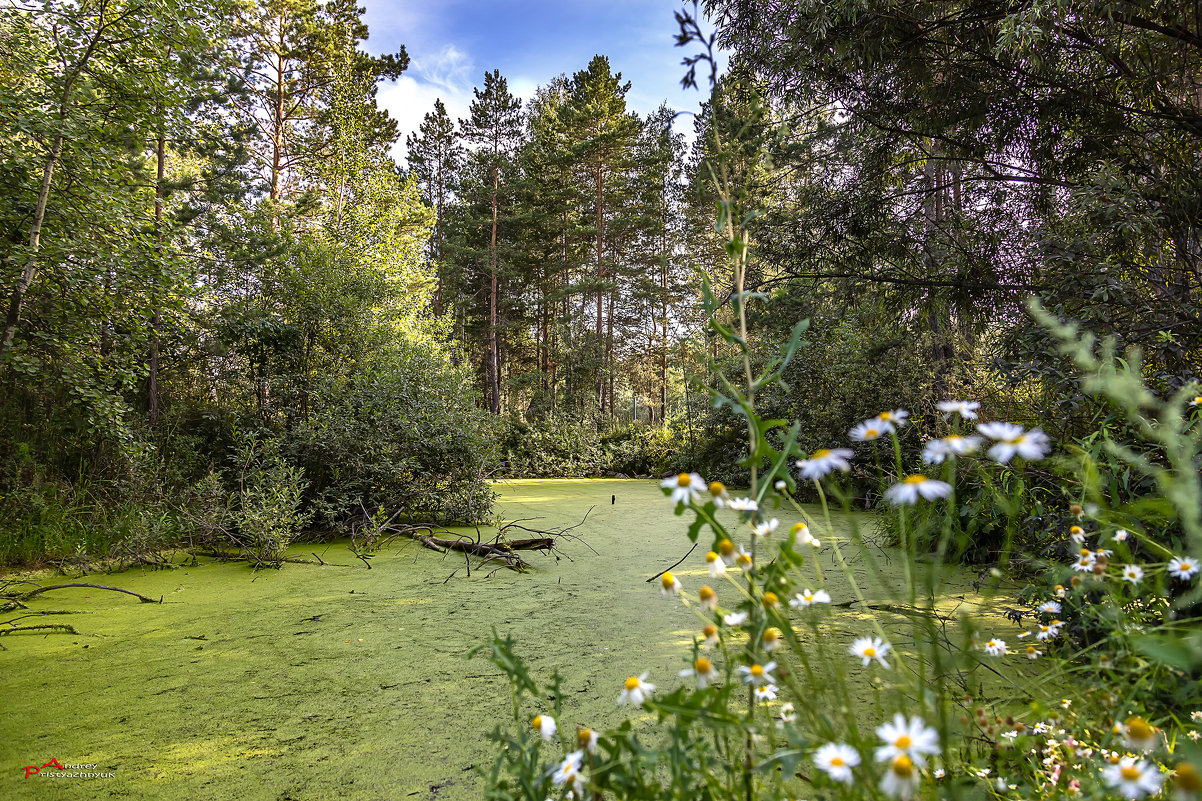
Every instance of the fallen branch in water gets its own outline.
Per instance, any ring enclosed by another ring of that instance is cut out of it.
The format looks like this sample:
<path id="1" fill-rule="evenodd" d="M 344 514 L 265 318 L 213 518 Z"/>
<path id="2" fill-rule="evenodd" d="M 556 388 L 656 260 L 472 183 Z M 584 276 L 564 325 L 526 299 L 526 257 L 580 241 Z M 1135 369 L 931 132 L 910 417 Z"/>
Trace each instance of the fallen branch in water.
<path id="1" fill-rule="evenodd" d="M 11 596 L 14 600 L 26 601 L 35 596 L 48 591 L 69 588 L 91 588 L 117 592 L 127 594 L 138 598 L 141 603 L 162 603 L 162 596 L 157 600 L 132 591 L 116 587 L 87 583 L 67 583 L 41 587 L 25 593 L 15 594 Z"/>
<path id="2" fill-rule="evenodd" d="M 57 630 L 76 635 L 79 633 L 70 624 L 42 624 L 40 625 L 16 626 L 9 628 L 0 628 L 0 635 L 10 634 L 16 632 L 20 632 L 40 630 Z"/>

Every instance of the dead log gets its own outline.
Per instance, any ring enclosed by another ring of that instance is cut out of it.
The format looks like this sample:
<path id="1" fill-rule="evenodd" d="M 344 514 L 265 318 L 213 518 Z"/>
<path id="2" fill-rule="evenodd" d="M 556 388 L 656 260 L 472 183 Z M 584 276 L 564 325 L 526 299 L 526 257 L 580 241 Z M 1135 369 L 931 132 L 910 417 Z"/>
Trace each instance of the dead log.
<path id="1" fill-rule="evenodd" d="M 89 588 L 113 591 L 130 595 L 138 598 L 141 603 L 162 603 L 162 597 L 157 600 L 126 589 L 89 583 L 67 583 L 42 587 L 12 597 L 24 601 L 45 592 L 65 588 Z"/>
<path id="2" fill-rule="evenodd" d="M 493 545 L 462 539 L 448 539 L 436 537 L 432 535 L 418 535 L 417 540 L 424 546 L 444 553 L 448 550 L 454 550 L 482 557 L 486 559 L 500 559 L 505 561 L 510 568 L 520 571 L 530 567 L 527 563 L 514 553 L 511 545 L 507 544 Z"/>
<path id="3" fill-rule="evenodd" d="M 56 630 L 61 631 L 75 635 L 79 635 L 72 625 L 64 624 L 41 624 L 37 625 L 17 626 L 9 628 L 0 628 L 0 635 L 6 635 L 16 632 L 20 632 L 40 630 Z"/>

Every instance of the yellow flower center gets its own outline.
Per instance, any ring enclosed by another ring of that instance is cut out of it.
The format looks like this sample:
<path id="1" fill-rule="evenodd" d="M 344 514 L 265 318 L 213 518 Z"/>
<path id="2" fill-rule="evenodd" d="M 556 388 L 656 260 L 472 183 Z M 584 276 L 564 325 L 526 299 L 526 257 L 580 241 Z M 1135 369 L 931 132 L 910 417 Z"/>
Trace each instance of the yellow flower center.
<path id="1" fill-rule="evenodd" d="M 1190 572 L 1194 570 L 1193 564 L 1189 562 L 1181 562 L 1179 568 L 1179 572 Z"/>
<path id="2" fill-rule="evenodd" d="M 1083 529 L 1079 526 L 1075 525 L 1070 528 L 1070 533 L 1074 535 L 1080 535 L 1084 533 Z"/>
<path id="3" fill-rule="evenodd" d="M 875 428 L 867 428 L 864 433 L 866 438 L 877 438 L 880 434 L 879 430 Z"/>
<path id="4" fill-rule="evenodd" d="M 675 576 L 670 572 L 665 572 L 661 578 L 661 584 L 665 590 L 670 590 L 674 588 L 675 584 Z"/>
<path id="5" fill-rule="evenodd" d="M 583 728 L 578 731 L 578 743 L 582 749 L 588 748 L 591 743 L 592 733 L 590 729 L 586 728 Z"/>
<path id="6" fill-rule="evenodd" d="M 952 443 L 958 443 L 964 440 L 964 437 L 957 435 L 950 435 L 945 438 L 945 442 Z"/>
<path id="7" fill-rule="evenodd" d="M 1083 507 L 1077 504 L 1070 505 L 1070 513 L 1077 516 L 1081 516 L 1084 511 Z"/>
<path id="8" fill-rule="evenodd" d="M 712 563 L 716 562 L 719 558 L 718 554 L 712 551 L 711 551 L 706 554 L 706 559 L 707 563 Z"/>
<path id="9" fill-rule="evenodd" d="M 808 529 L 807 525 L 803 523 L 795 523 L 791 528 L 791 532 L 794 536 L 800 534 Z"/>
<path id="10" fill-rule="evenodd" d="M 1050 627 L 1046 625 L 1041 625 L 1040 628 L 1041 633 L 1045 633 L 1049 631 Z"/>
<path id="11" fill-rule="evenodd" d="M 677 478 L 677 483 L 678 487 L 687 487 L 691 484 L 691 479 L 689 475 L 685 473 L 680 473 Z"/>
<path id="12" fill-rule="evenodd" d="M 920 474 L 913 474 L 907 476 L 902 482 L 909 485 L 915 485 L 923 483 L 929 480 L 927 476 Z"/>
<path id="13" fill-rule="evenodd" d="M 745 553 L 744 554 L 740 554 L 737 561 L 741 565 L 748 565 L 752 563 L 751 555 Z"/>
<path id="14" fill-rule="evenodd" d="M 842 767 L 847 766 L 845 762 L 842 758 L 838 756 L 833 756 L 830 761 L 831 766 L 836 767 Z"/>
<path id="15" fill-rule="evenodd" d="M 1113 765 L 1117 765 L 1121 760 L 1120 756 L 1116 754 L 1112 754 L 1108 759 L 1109 763 Z"/>
<path id="16" fill-rule="evenodd" d="M 770 608 L 778 605 L 778 598 L 776 594 L 770 591 L 768 591 L 763 593 L 762 602 L 764 606 Z"/>
<path id="17" fill-rule="evenodd" d="M 885 422 L 889 422 L 893 420 L 894 416 L 892 412 L 884 412 L 877 416 L 881 420 Z"/>
<path id="18" fill-rule="evenodd" d="M 1131 717 L 1126 722 L 1126 731 L 1129 737 L 1134 740 L 1147 740 L 1153 736 L 1153 731 L 1150 725 L 1143 719 L 1139 717 Z"/>
<path id="19" fill-rule="evenodd" d="M 1087 557 L 1091 555 L 1091 551 L 1086 548 L 1082 548 L 1079 552 L 1082 557 Z"/>
<path id="20" fill-rule="evenodd" d="M 625 682 L 625 686 L 626 690 L 631 691 L 637 689 L 640 685 L 640 680 L 636 677 L 633 676 L 628 678 Z"/>
<path id="21" fill-rule="evenodd" d="M 699 598 L 703 601 L 708 601 L 715 598 L 715 592 L 709 586 L 702 586 L 699 591 Z"/>
<path id="22" fill-rule="evenodd" d="M 900 749 L 909 749 L 912 745 L 912 739 L 907 735 L 903 735 L 896 739 L 894 745 Z"/>
<path id="23" fill-rule="evenodd" d="M 728 557 L 734 553 L 735 547 L 733 543 L 728 539 L 722 539 L 719 544 L 719 552 L 724 556 Z"/>
<path id="24" fill-rule="evenodd" d="M 726 488 L 725 488 L 724 484 L 718 481 L 712 481 L 708 488 L 711 495 L 715 496 L 719 496 L 725 493 Z"/>
<path id="25" fill-rule="evenodd" d="M 808 591 L 803 594 L 803 599 L 808 602 L 812 602 L 814 598 L 814 594 Z"/>
<path id="26" fill-rule="evenodd" d="M 810 457 L 811 460 L 824 458 L 830 455 L 831 452 L 830 449 L 820 449 L 813 452 Z"/>
<path id="27" fill-rule="evenodd" d="M 779 639 L 782 633 L 778 628 L 768 628 L 763 635 L 763 639 L 765 643 L 774 643 Z"/>
<path id="28" fill-rule="evenodd" d="M 899 777 L 905 779 L 911 778 L 913 774 L 913 763 L 910 757 L 903 754 L 895 758 L 891 765 L 892 772 Z"/>
<path id="29" fill-rule="evenodd" d="M 1027 646 L 1026 650 L 1029 655 L 1037 653 L 1037 649 L 1033 646 Z"/>
<path id="30" fill-rule="evenodd" d="M 751 666 L 750 673 L 753 677 L 758 678 L 762 678 L 764 674 L 764 669 L 760 664 L 756 664 Z"/>
<path id="31" fill-rule="evenodd" d="M 876 648 L 869 646 L 864 649 L 864 655 L 870 657 L 875 657 L 877 654 Z"/>
<path id="32" fill-rule="evenodd" d="M 712 665 L 708 659 L 702 657 L 695 660 L 695 669 L 698 674 L 709 674 L 712 670 Z"/>
<path id="33" fill-rule="evenodd" d="M 1202 778 L 1192 764 L 1188 763 L 1182 763 L 1176 767 L 1175 782 L 1178 788 L 1185 793 L 1197 793 L 1202 790 Z"/>
<path id="34" fill-rule="evenodd" d="M 537 729 L 541 728 L 542 722 L 542 716 L 540 715 L 533 718 L 532 723 L 533 728 Z"/>
<path id="35" fill-rule="evenodd" d="M 716 626 L 712 624 L 707 624 L 703 630 L 703 634 L 707 639 L 716 636 L 718 631 Z"/>
<path id="36" fill-rule="evenodd" d="M 1132 764 L 1121 768 L 1120 772 L 1123 779 L 1127 781 L 1135 781 L 1139 779 L 1142 774 L 1140 770 Z"/>

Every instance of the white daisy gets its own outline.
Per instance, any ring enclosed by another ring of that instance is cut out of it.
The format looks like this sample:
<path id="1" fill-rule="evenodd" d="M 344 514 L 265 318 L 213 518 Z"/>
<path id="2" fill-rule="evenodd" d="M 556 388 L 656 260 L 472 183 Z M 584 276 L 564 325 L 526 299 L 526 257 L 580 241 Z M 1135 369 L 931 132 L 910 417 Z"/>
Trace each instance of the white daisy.
<path id="1" fill-rule="evenodd" d="M 805 524 L 800 522 L 793 525 L 790 531 L 791 537 L 798 541 L 803 545 L 807 545 L 815 548 L 820 547 L 820 540 L 812 536 L 809 527 Z"/>
<path id="2" fill-rule="evenodd" d="M 718 644 L 719 640 L 719 630 L 717 626 L 713 624 L 707 624 L 703 629 L 703 645 L 711 648 Z"/>
<path id="3" fill-rule="evenodd" d="M 567 755 L 552 775 L 552 782 L 557 785 L 569 784 L 578 796 L 584 792 L 584 781 L 580 771 L 582 761 L 584 756 L 583 751 L 578 750 Z"/>
<path id="4" fill-rule="evenodd" d="M 911 758 L 903 754 L 893 759 L 882 777 L 879 787 L 886 795 L 906 801 L 913 797 L 920 782 L 920 777 Z"/>
<path id="5" fill-rule="evenodd" d="M 994 638 L 987 641 L 983 647 L 984 652 L 991 656 L 1004 656 L 1007 652 L 1007 647 L 1004 640 Z"/>
<path id="6" fill-rule="evenodd" d="M 1037 649 L 1034 646 L 1028 645 L 1025 650 L 1025 654 L 1029 660 L 1035 660 L 1039 658 L 1044 652 Z"/>
<path id="7" fill-rule="evenodd" d="M 871 441 L 893 432 L 895 430 L 893 424 L 876 419 L 872 419 L 858 424 L 850 430 L 849 437 L 852 441 L 859 442 Z"/>
<path id="8" fill-rule="evenodd" d="M 1036 639 L 1042 641 L 1053 639 L 1059 635 L 1060 629 L 1063 624 L 1059 621 L 1055 620 L 1048 624 L 1042 624 L 1036 628 Z"/>
<path id="9" fill-rule="evenodd" d="M 549 741 L 554 738 L 557 732 L 557 724 L 553 717 L 546 715 L 538 715 L 533 718 L 532 723 L 532 727 L 539 731 L 541 738 L 545 741 Z"/>
<path id="10" fill-rule="evenodd" d="M 854 456 L 854 452 L 849 449 L 840 449 L 821 449 L 814 452 L 806 459 L 800 460 L 796 463 L 804 479 L 811 480 L 817 480 L 836 470 L 846 472 L 851 468 L 848 460 Z"/>
<path id="11" fill-rule="evenodd" d="M 593 754 L 596 750 L 598 739 L 598 734 L 594 731 L 588 728 L 580 728 L 577 733 L 578 743 L 581 749 Z"/>
<path id="12" fill-rule="evenodd" d="M 771 534 L 777 529 L 779 522 L 776 518 L 771 519 L 771 520 L 757 524 L 754 529 L 756 536 L 765 537 Z"/>
<path id="13" fill-rule="evenodd" d="M 708 586 L 703 585 L 698 592 L 698 596 L 701 606 L 708 610 L 714 610 L 717 606 L 717 599 L 715 591 Z"/>
<path id="14" fill-rule="evenodd" d="M 1007 463 L 1016 455 L 1030 461 L 1042 459 L 1051 450 L 1051 443 L 1047 435 L 1037 428 L 1025 433 L 1022 427 L 1012 423 L 993 422 L 980 424 L 977 429 L 979 433 L 998 441 L 988 450 L 988 456 L 1001 464 Z"/>
<path id="15" fill-rule="evenodd" d="M 945 418 L 950 417 L 952 413 L 959 414 L 963 419 L 970 420 L 977 419 L 978 415 L 976 410 L 980 408 L 981 403 L 973 401 L 945 401 L 937 403 L 937 407 L 940 411 L 945 413 Z"/>
<path id="16" fill-rule="evenodd" d="M 829 775 L 832 780 L 848 784 L 853 783 L 853 778 L 852 768 L 860 764 L 861 758 L 857 751 L 849 745 L 842 743 L 827 743 L 816 750 L 813 756 L 814 764 Z"/>
<path id="17" fill-rule="evenodd" d="M 709 683 L 715 681 L 718 677 L 718 672 L 712 663 L 704 657 L 700 657 L 695 660 L 694 667 L 680 671 L 679 675 L 682 677 L 695 677 L 699 688 L 704 690 Z"/>
<path id="18" fill-rule="evenodd" d="M 952 487 L 949 483 L 927 477 L 921 474 L 912 474 L 887 489 L 884 494 L 885 499 L 896 505 L 912 505 L 916 503 L 919 497 L 929 500 L 946 497 L 951 493 Z"/>
<path id="19" fill-rule="evenodd" d="M 644 672 L 640 677 L 631 676 L 624 683 L 624 687 L 617 700 L 618 705 L 630 704 L 637 707 L 642 705 L 651 695 L 655 689 L 655 685 L 646 681 L 650 672 Z"/>
<path id="20" fill-rule="evenodd" d="M 786 491 L 787 487 L 787 483 L 784 479 L 779 479 L 774 482 L 774 489 L 778 492 L 782 493 Z"/>
<path id="21" fill-rule="evenodd" d="M 671 489 L 670 500 L 675 504 L 683 503 L 688 504 L 698 499 L 702 490 L 706 487 L 704 480 L 696 473 L 680 473 L 679 475 L 665 479 L 661 483 L 662 488 Z"/>
<path id="22" fill-rule="evenodd" d="M 744 572 L 749 572 L 753 565 L 753 558 L 749 552 L 740 544 L 735 560 L 735 564 Z"/>
<path id="23" fill-rule="evenodd" d="M 744 612 L 738 612 L 736 613 L 731 613 L 724 616 L 723 621 L 727 626 L 736 627 L 743 625 L 748 618 L 748 614 Z"/>
<path id="24" fill-rule="evenodd" d="M 774 683 L 774 678 L 770 673 L 777 666 L 773 660 L 763 665 L 757 664 L 753 664 L 750 666 L 739 666 L 738 670 L 743 676 L 744 683 L 749 683 L 755 686 L 762 686 Z"/>
<path id="25" fill-rule="evenodd" d="M 789 606 L 795 609 L 803 609 L 817 603 L 831 603 L 831 596 L 824 590 L 813 591 L 808 588 L 804 592 L 798 593 L 789 602 Z"/>
<path id="26" fill-rule="evenodd" d="M 787 702 L 780 707 L 779 714 L 780 723 L 792 723 L 796 721 L 797 717 L 794 706 L 792 703 Z"/>
<path id="27" fill-rule="evenodd" d="M 903 409 L 894 409 L 896 410 L 881 412 L 875 419 L 880 422 L 889 424 L 897 428 L 903 428 L 908 422 L 909 412 Z"/>
<path id="28" fill-rule="evenodd" d="M 773 627 L 769 627 L 765 631 L 762 637 L 762 644 L 764 651 L 770 653 L 778 649 L 782 643 L 783 633 L 779 628 Z"/>
<path id="29" fill-rule="evenodd" d="M 1169 563 L 1167 568 L 1170 575 L 1179 580 L 1184 581 L 1189 581 L 1193 576 L 1199 572 L 1199 567 L 1198 562 L 1191 558 L 1187 557 L 1174 557 Z"/>
<path id="30" fill-rule="evenodd" d="M 718 553 L 711 551 L 706 554 L 706 561 L 710 577 L 715 578 L 726 572 L 726 565 Z"/>
<path id="31" fill-rule="evenodd" d="M 851 654 L 861 658 L 863 666 L 867 666 L 875 659 L 884 668 L 889 670 L 890 666 L 885 659 L 892 646 L 878 637 L 866 637 L 855 640 L 849 650 Z"/>
<path id="32" fill-rule="evenodd" d="M 723 483 L 719 481 L 713 481 L 708 485 L 708 490 L 712 497 L 716 507 L 721 508 L 729 504 L 730 497 Z"/>
<path id="33" fill-rule="evenodd" d="M 777 688 L 775 684 L 768 684 L 761 687 L 757 687 L 753 690 L 756 701 L 766 703 L 777 699 Z"/>
<path id="34" fill-rule="evenodd" d="M 884 723 L 874 731 L 886 744 L 877 748 L 874 758 L 879 762 L 890 761 L 899 756 L 908 756 L 918 768 L 926 765 L 926 756 L 939 753 L 939 740 L 937 731 L 933 727 L 928 727 L 920 717 L 914 716 L 908 719 L 900 713 L 896 713 L 892 721 Z"/>
<path id="35" fill-rule="evenodd" d="M 1127 581 L 1133 584 L 1137 584 L 1142 580 L 1144 573 L 1143 569 L 1137 565 L 1128 565 L 1122 569 L 1122 578 Z"/>
<path id="36" fill-rule="evenodd" d="M 1081 554 L 1073 565 L 1073 570 L 1080 572 L 1091 572 L 1096 562 L 1096 557 L 1091 553 Z"/>
<path id="37" fill-rule="evenodd" d="M 1074 524 L 1070 529 L 1070 538 L 1076 543 L 1083 544 L 1085 540 L 1085 533 L 1084 529 Z"/>
<path id="38" fill-rule="evenodd" d="M 1142 717 L 1134 716 L 1129 718 L 1118 728 L 1123 737 L 1123 743 L 1126 748 L 1135 751 L 1151 751 L 1159 745 L 1159 739 L 1155 729 Z"/>
<path id="39" fill-rule="evenodd" d="M 737 553 L 735 546 L 731 540 L 723 538 L 718 544 L 718 551 L 726 565 L 732 566 L 736 563 Z"/>
<path id="40" fill-rule="evenodd" d="M 969 454 L 977 451 L 983 442 L 982 438 L 976 435 L 963 436 L 957 435 L 951 435 L 945 438 L 931 440 L 924 447 L 922 457 L 925 462 L 931 464 L 941 464 L 949 457 Z"/>
<path id="41" fill-rule="evenodd" d="M 1113 534 L 1113 539 L 1118 542 L 1123 542 L 1127 540 L 1129 536 L 1129 532 L 1123 529 L 1119 529 Z"/>
<path id="42" fill-rule="evenodd" d="M 733 498 L 726 504 L 732 509 L 742 512 L 749 512 L 758 510 L 758 504 L 754 499 L 743 497 L 741 498 Z"/>
<path id="43" fill-rule="evenodd" d="M 1048 601 L 1039 605 L 1037 609 L 1038 612 L 1046 614 L 1056 614 L 1060 613 L 1062 608 L 1060 603 L 1055 601 Z"/>
<path id="44" fill-rule="evenodd" d="M 680 583 L 670 571 L 665 571 L 661 577 L 661 593 L 665 595 L 669 595 L 676 596 L 682 587 Z"/>
<path id="45" fill-rule="evenodd" d="M 1128 756 L 1120 759 L 1118 763 L 1106 766 L 1102 772 L 1105 783 L 1118 791 L 1119 795 L 1129 799 L 1137 799 L 1145 795 L 1151 795 L 1159 792 L 1162 781 L 1162 777 L 1156 768 L 1145 761 Z"/>

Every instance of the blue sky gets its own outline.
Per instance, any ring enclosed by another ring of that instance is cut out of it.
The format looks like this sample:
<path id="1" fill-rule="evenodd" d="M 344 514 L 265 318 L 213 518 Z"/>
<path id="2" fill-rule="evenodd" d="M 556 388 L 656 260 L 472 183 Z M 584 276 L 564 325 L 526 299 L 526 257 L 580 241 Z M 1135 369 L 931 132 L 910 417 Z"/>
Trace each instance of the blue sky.
<path id="1" fill-rule="evenodd" d="M 513 93 L 526 99 L 556 76 L 584 69 L 595 54 L 608 55 L 612 68 L 633 84 L 627 96 L 628 107 L 644 115 L 666 100 L 674 109 L 696 111 L 702 93 L 680 89 L 681 59 L 697 47 L 676 48 L 674 11 L 683 7 L 680 0 L 558 0 L 428 0 L 424 4 L 407 0 L 363 0 L 370 37 L 365 48 L 374 53 L 395 52 L 403 43 L 411 58 L 411 66 L 399 81 L 381 86 L 379 101 L 399 121 L 403 140 L 395 155 L 404 158 L 404 135 L 414 130 L 439 97 L 454 118 L 466 117 L 473 87 L 482 83 L 484 72 L 499 68 Z M 692 134 L 692 117 L 678 118 L 677 129 Z"/>

